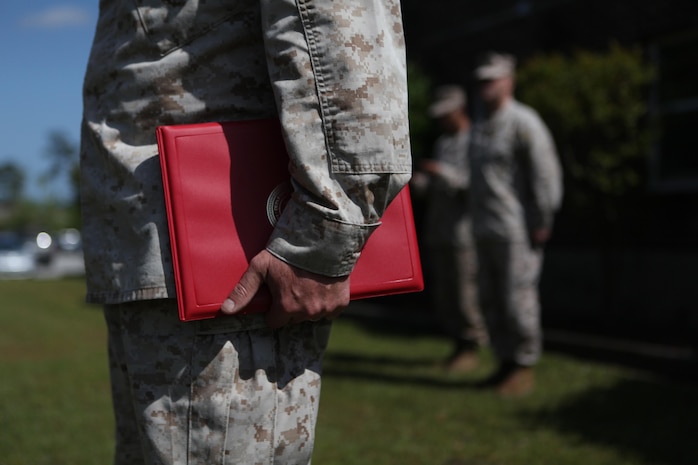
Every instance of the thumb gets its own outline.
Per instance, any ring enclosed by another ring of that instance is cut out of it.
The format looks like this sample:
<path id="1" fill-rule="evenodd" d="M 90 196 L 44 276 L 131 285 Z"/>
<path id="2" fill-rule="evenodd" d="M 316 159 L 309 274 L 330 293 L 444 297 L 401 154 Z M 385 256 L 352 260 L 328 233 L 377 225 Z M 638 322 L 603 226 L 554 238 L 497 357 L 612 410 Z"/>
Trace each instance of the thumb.
<path id="1" fill-rule="evenodd" d="M 229 295 L 223 303 L 221 307 L 221 311 L 226 314 L 236 314 L 242 311 L 249 303 L 258 291 L 264 282 L 262 273 L 253 266 L 249 266 Z"/>

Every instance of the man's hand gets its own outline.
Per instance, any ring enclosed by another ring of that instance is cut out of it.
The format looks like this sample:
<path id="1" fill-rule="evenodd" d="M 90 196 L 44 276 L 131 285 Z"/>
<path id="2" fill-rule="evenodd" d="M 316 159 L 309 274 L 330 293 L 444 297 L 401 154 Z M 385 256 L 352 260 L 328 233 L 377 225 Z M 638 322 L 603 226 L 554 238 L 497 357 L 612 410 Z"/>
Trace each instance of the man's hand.
<path id="1" fill-rule="evenodd" d="M 220 309 L 226 314 L 235 314 L 241 311 L 251 300 L 263 284 L 267 285 L 272 296 L 272 304 L 266 315 L 267 324 L 272 328 L 277 328 L 290 323 L 298 323 L 304 321 L 315 321 L 326 318 L 331 319 L 339 315 L 350 302 L 349 277 L 332 278 L 302 270 L 292 266 L 275 257 L 264 249 L 252 259 L 247 270 Z"/>
<path id="2" fill-rule="evenodd" d="M 419 171 L 426 173 L 433 176 L 437 176 L 440 175 L 443 169 L 442 163 L 432 159 L 424 159 L 420 161 L 419 167 Z"/>

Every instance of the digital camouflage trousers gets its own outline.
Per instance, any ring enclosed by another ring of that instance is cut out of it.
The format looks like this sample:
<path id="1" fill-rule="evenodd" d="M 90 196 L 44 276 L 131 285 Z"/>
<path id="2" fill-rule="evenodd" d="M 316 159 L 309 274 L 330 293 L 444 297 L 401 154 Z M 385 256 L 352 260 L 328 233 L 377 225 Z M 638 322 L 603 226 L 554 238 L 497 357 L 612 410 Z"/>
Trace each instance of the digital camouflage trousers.
<path id="1" fill-rule="evenodd" d="M 320 391 L 321 362 L 330 334 L 330 323 L 305 323 L 276 330 L 268 329 L 260 315 L 220 318 L 195 322 L 179 322 L 174 300 L 158 300 L 104 306 L 109 338 L 109 356 L 116 430 L 115 465 L 157 465 L 308 464 L 312 454 Z"/>

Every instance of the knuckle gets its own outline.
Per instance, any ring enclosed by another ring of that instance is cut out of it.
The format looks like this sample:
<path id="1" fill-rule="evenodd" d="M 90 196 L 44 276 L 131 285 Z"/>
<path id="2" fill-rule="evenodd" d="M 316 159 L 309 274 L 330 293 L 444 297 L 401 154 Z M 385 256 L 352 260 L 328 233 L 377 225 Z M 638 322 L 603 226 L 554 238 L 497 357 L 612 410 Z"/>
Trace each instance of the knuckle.
<path id="1" fill-rule="evenodd" d="M 230 297 L 242 299 L 246 299 L 251 297 L 251 293 L 247 286 L 243 282 L 239 282 L 234 288 L 231 293 Z"/>

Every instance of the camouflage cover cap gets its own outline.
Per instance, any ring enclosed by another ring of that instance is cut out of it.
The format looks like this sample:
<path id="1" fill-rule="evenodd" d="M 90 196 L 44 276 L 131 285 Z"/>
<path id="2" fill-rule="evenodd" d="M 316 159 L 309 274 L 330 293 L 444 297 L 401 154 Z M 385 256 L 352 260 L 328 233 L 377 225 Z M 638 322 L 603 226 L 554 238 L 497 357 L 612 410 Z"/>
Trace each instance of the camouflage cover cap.
<path id="1" fill-rule="evenodd" d="M 487 52 L 480 61 L 475 71 L 475 77 L 479 80 L 483 80 L 500 79 L 498 78 L 513 76 L 515 72 L 516 61 L 512 55 L 493 52 Z"/>
<path id="2" fill-rule="evenodd" d="M 467 100 L 465 91 L 457 85 L 447 85 L 436 88 L 434 101 L 430 106 L 428 110 L 429 115 L 433 118 L 438 118 L 443 116 L 465 106 Z"/>

